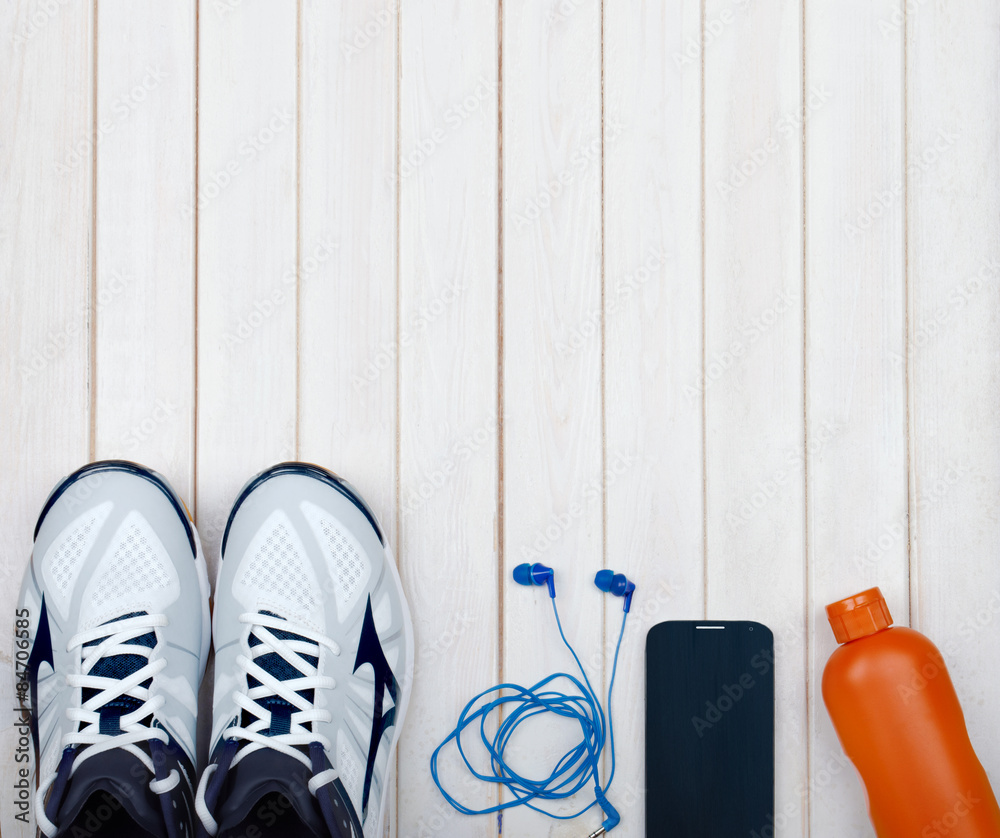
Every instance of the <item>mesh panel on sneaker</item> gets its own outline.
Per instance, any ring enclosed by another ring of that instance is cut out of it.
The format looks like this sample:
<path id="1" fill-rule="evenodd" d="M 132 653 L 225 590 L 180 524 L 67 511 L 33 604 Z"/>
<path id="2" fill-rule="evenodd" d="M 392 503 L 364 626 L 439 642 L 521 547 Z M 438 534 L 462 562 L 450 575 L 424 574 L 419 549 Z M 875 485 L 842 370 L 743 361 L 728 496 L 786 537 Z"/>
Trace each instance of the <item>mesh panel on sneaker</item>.
<path id="1" fill-rule="evenodd" d="M 349 745 L 347 735 L 341 729 L 337 736 L 337 761 L 336 765 L 339 777 L 349 797 L 354 801 L 360 801 L 362 796 L 365 768 L 356 755 L 354 749 Z"/>
<path id="2" fill-rule="evenodd" d="M 49 570 L 51 581 L 61 594 L 65 594 L 74 583 L 82 567 L 82 559 L 91 547 L 113 506 L 112 502 L 108 501 L 82 515 L 69 525 L 57 538 L 55 542 L 56 546 L 49 564 Z"/>
<path id="3" fill-rule="evenodd" d="M 317 539 L 324 550 L 334 583 L 334 591 L 338 612 L 338 617 L 342 622 L 369 582 L 372 570 L 371 565 L 356 538 L 339 522 L 319 507 L 303 501 L 302 509 Z"/>
<path id="4" fill-rule="evenodd" d="M 314 589 L 315 584 L 305 569 L 305 557 L 300 556 L 295 537 L 282 520 L 274 520 L 263 540 L 255 539 L 259 544 L 252 558 L 246 564 L 238 584 L 267 595 L 279 597 L 295 603 L 307 613 L 315 609 L 318 603 Z"/>
<path id="5" fill-rule="evenodd" d="M 93 606 L 97 608 L 122 599 L 137 597 L 169 587 L 170 575 L 160 552 L 162 548 L 158 539 L 140 513 L 131 513 L 123 525 L 122 536 L 115 550 L 110 564 L 99 579 L 93 592 Z"/>

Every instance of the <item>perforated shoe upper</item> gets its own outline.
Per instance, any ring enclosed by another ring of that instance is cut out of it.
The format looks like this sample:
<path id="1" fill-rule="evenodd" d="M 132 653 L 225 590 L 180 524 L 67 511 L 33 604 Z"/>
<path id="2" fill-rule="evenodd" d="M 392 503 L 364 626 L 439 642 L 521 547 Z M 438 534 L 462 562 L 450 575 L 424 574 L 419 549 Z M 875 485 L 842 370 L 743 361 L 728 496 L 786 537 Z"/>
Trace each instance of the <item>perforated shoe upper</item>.
<path id="1" fill-rule="evenodd" d="M 32 654 L 29 660 L 32 718 L 40 755 L 36 771 L 41 778 L 54 776 L 64 760 L 65 737 L 93 727 L 95 740 L 120 730 L 117 722 L 145 704 L 126 694 L 94 709 L 101 723 L 79 721 L 67 713 L 82 713 L 103 691 L 74 684 L 85 676 L 123 681 L 144 667 L 158 671 L 137 686 L 148 691 L 147 704 L 158 708 L 151 723 L 165 731 L 167 754 L 178 766 L 190 801 L 194 778 L 197 695 L 209 648 L 207 575 L 195 532 L 178 498 L 159 475 L 128 462 L 93 463 L 63 481 L 50 497 L 39 520 L 32 557 L 24 576 L 19 604 L 31 623 Z M 92 660 L 102 641 L 123 631 L 123 644 Z M 95 745 L 75 744 L 76 761 Z M 149 626 L 127 631 L 127 625 L 148 620 Z M 189 835 L 193 820 L 180 818 Z M 143 753 L 149 754 L 149 743 L 142 742 Z"/>
<path id="2" fill-rule="evenodd" d="M 257 636 L 245 615 L 270 614 L 287 622 L 287 632 L 300 640 L 313 635 L 329 638 L 337 649 L 320 643 L 305 652 L 305 668 L 314 661 L 318 675 L 336 682 L 334 687 L 309 690 L 309 704 L 330 718 L 308 724 L 308 730 L 330 746 L 323 749 L 324 766 L 336 773 L 335 786 L 352 810 L 344 815 L 353 831 L 370 837 L 379 831 L 384 807 L 384 787 L 411 679 L 413 655 L 412 626 L 394 562 L 371 513 L 349 485 L 313 466 L 285 464 L 256 477 L 244 490 L 230 518 L 216 589 L 214 628 L 216 655 L 216 680 L 212 741 L 214 749 L 226 739 L 228 729 L 249 719 L 234 702 L 233 693 L 251 690 L 259 681 L 247 679 L 237 661 L 256 645 Z M 302 676 L 269 653 L 255 660 L 279 680 Z M 263 732 L 284 730 L 273 718 Z M 274 716 L 276 704 L 268 697 Z"/>

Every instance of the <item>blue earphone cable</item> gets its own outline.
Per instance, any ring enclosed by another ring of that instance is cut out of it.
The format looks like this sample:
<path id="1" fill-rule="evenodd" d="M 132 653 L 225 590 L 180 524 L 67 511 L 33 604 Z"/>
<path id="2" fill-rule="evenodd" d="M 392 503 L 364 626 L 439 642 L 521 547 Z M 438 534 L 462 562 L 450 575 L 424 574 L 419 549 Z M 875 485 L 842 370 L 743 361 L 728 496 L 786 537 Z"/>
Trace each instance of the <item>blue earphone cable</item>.
<path id="1" fill-rule="evenodd" d="M 433 780 L 449 804 L 462 814 L 471 815 L 490 814 L 523 805 L 556 819 L 567 820 L 578 817 L 598 803 L 606 814 L 603 831 L 611 831 L 618 823 L 620 817 L 605 797 L 615 775 L 615 751 L 611 700 L 628 611 L 624 613 L 616 647 L 607 698 L 607 718 L 578 656 L 565 636 L 554 597 L 552 606 L 560 636 L 572 655 L 583 679 L 583 683 L 573 675 L 563 672 L 549 675 L 530 687 L 507 683 L 499 684 L 478 694 L 463 708 L 456 726 L 432 754 L 430 768 Z M 582 734 L 580 742 L 564 754 L 544 780 L 533 780 L 520 775 L 504 760 L 504 753 L 519 724 L 542 713 L 551 713 L 578 721 Z M 445 790 L 438 775 L 438 755 L 453 739 L 470 774 L 481 780 L 502 785 L 508 789 L 514 799 L 483 809 L 474 809 L 461 803 Z M 462 736 L 466 729 L 478 722 L 482 742 L 490 757 L 492 773 L 483 773 L 474 768 L 463 746 Z M 535 803 L 565 799 L 581 791 L 593 779 L 595 800 L 577 812 L 567 815 L 553 814 Z M 493 712 L 502 709 L 506 705 L 514 705 L 492 736 L 487 731 L 487 721 Z M 600 758 L 606 743 L 610 745 L 611 766 L 606 783 L 600 782 Z M 561 692 L 553 684 L 561 679 L 575 686 L 576 693 Z M 498 697 L 489 699 L 496 692 Z"/>

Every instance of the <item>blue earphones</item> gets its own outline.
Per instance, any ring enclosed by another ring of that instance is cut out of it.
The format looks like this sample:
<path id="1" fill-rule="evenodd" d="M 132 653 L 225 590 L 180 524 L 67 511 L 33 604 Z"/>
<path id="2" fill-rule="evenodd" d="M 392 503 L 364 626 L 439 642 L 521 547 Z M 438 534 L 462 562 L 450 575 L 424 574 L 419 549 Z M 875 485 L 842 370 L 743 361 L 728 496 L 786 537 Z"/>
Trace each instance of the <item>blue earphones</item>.
<path id="1" fill-rule="evenodd" d="M 555 597 L 554 574 L 552 569 L 539 563 L 532 564 L 524 563 L 514 568 L 513 577 L 516 583 L 526 586 L 540 586 L 547 583 L 551 599 Z"/>
<path id="2" fill-rule="evenodd" d="M 636 585 L 621 574 L 608 569 L 604 569 L 597 572 L 595 579 L 595 586 L 600 590 L 625 599 L 623 610 L 628 614 Z M 550 597 L 555 598 L 554 573 L 552 569 L 539 563 L 530 564 L 526 563 L 514 567 L 513 576 L 515 582 L 524 586 L 540 586 L 547 583 Z"/>
<path id="3" fill-rule="evenodd" d="M 630 611 L 632 597 L 635 590 L 635 584 L 630 581 L 622 574 L 617 574 L 610 570 L 597 571 L 595 578 L 595 584 L 600 590 L 625 599 L 623 610 L 627 613 Z"/>
<path id="4" fill-rule="evenodd" d="M 447 801 L 459 812 L 467 815 L 490 814 L 523 805 L 556 819 L 566 820 L 578 817 L 597 803 L 606 816 L 602 826 L 587 838 L 598 838 L 619 824 L 620 816 L 606 796 L 615 774 L 615 754 L 611 699 L 625 626 L 636 586 L 623 575 L 606 569 L 596 573 L 595 584 L 600 590 L 624 598 L 624 613 L 615 652 L 607 699 L 607 716 L 579 658 L 564 634 L 555 600 L 554 571 L 545 565 L 524 563 L 514 568 L 513 579 L 517 584 L 527 586 L 547 586 L 560 636 L 573 658 L 583 680 L 567 673 L 554 673 L 528 688 L 508 683 L 498 685 L 480 693 L 462 709 L 457 725 L 432 754 L 430 765 L 433 780 Z M 559 760 L 548 777 L 540 780 L 520 776 L 504 759 L 504 751 L 520 722 L 545 711 L 577 720 L 583 733 L 582 740 Z M 486 809 L 473 809 L 462 804 L 444 789 L 438 776 L 437 763 L 439 753 L 453 739 L 468 769 L 479 779 L 505 786 L 513 799 Z M 536 804 L 542 801 L 562 800 L 579 792 L 592 782 L 595 800 L 579 811 L 568 815 L 555 815 Z M 463 745 L 462 735 L 469 726 L 478 726 L 482 743 L 489 754 L 491 771 L 481 772 L 473 768 Z M 607 741 L 611 746 L 610 770 L 605 784 L 600 781 L 601 755 Z M 488 734 L 487 716 L 502 709 L 502 717 L 492 738 Z M 558 680 L 566 680 L 575 687 L 574 693 L 560 692 L 549 685 Z"/>

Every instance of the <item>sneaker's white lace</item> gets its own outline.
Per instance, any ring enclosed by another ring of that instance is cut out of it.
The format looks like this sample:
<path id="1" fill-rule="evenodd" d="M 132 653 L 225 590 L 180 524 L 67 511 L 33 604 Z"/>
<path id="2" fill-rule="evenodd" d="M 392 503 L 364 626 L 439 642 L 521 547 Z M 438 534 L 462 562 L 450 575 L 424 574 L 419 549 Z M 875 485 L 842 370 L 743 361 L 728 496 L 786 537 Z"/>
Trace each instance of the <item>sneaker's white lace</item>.
<path id="1" fill-rule="evenodd" d="M 241 740 L 246 743 L 232 759 L 232 768 L 248 755 L 263 748 L 269 748 L 290 756 L 311 770 L 310 758 L 296 747 L 318 742 L 326 749 L 330 748 L 330 741 L 316 730 L 309 730 L 305 725 L 312 723 L 329 723 L 333 717 L 328 710 L 318 708 L 298 693 L 313 690 L 336 688 L 335 678 L 321 675 L 305 656 L 319 658 L 320 647 L 326 647 L 335 655 L 340 655 L 341 649 L 335 641 L 319 633 L 279 618 L 260 613 L 244 613 L 238 619 L 247 626 L 242 638 L 242 654 L 236 658 L 240 687 L 232 693 L 236 706 L 255 718 L 250 724 L 229 727 L 222 733 L 221 740 Z M 295 709 L 290 716 L 289 733 L 271 735 L 260 733 L 271 728 L 271 712 L 257 700 L 275 696 L 281 698 Z M 218 826 L 205 801 L 206 788 L 218 765 L 212 764 L 203 772 L 195 800 L 196 811 L 207 832 L 213 837 L 218 833 Z M 276 653 L 303 675 L 289 680 L 279 680 L 256 663 L 257 658 Z M 320 787 L 337 779 L 336 769 L 328 769 L 313 776 L 307 785 L 313 796 Z M 306 639 L 302 640 L 282 640 L 273 631 L 287 632 Z M 250 634 L 255 635 L 260 642 L 250 647 Z M 256 679 L 260 685 L 248 688 L 249 678 Z"/>
<path id="2" fill-rule="evenodd" d="M 162 696 L 150 697 L 150 690 L 141 684 L 154 677 L 167 665 L 162 658 L 148 661 L 155 649 L 130 643 L 141 636 L 169 624 L 166 616 L 143 614 L 93 628 L 72 636 L 65 649 L 69 653 L 82 648 L 81 674 L 69 674 L 66 679 L 68 688 L 96 690 L 95 694 L 80 706 L 67 708 L 66 713 L 70 720 L 78 723 L 77 729 L 62 736 L 62 749 L 76 745 L 84 745 L 73 763 L 70 776 L 87 760 L 104 752 L 120 748 L 135 756 L 154 775 L 155 767 L 149 755 L 136 745 L 141 742 L 157 739 L 165 743 L 170 739 L 162 728 L 144 725 L 142 721 L 160 709 L 164 701 Z M 103 677 L 89 674 L 101 658 L 116 655 L 135 655 L 147 658 L 147 664 L 124 678 Z M 127 695 L 141 702 L 136 710 L 119 718 L 120 734 L 109 735 L 100 733 L 100 707 Z M 58 827 L 46 816 L 44 804 L 46 795 L 57 775 L 57 767 L 40 780 L 36 798 L 36 817 L 39 827 L 46 836 L 54 836 Z M 152 780 L 148 786 L 157 795 L 173 790 L 180 780 L 178 772 L 174 770 L 162 781 Z M 84 645 L 106 638 L 96 645 L 83 650 Z"/>

